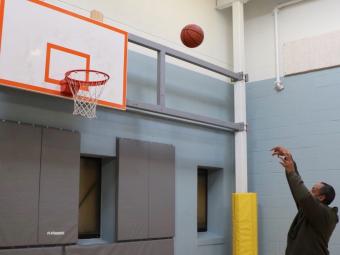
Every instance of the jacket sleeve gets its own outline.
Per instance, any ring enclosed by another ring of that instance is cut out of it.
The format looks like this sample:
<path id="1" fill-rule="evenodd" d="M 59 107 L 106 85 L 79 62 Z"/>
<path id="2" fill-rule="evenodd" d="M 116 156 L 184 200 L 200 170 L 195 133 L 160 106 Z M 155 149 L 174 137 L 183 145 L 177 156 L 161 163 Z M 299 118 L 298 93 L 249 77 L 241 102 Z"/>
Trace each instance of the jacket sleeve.
<path id="1" fill-rule="evenodd" d="M 312 196 L 306 186 L 305 186 L 303 181 L 297 170 L 289 173 L 286 172 L 287 180 L 293 196 L 298 208 L 302 210 L 307 219 L 314 224 L 318 225 L 323 223 L 321 219 L 324 219 L 325 214 L 327 214 L 327 210 L 323 204 Z"/>
<path id="2" fill-rule="evenodd" d="M 299 209 L 299 207 L 296 196 L 295 195 L 293 192 L 291 184 L 289 181 L 288 177 L 288 173 L 286 171 L 286 175 L 288 182 L 288 184 L 290 188 L 292 195 L 296 205 L 297 209 Z M 294 166 L 295 172 L 299 177 L 300 175 L 297 168 L 295 161 L 294 160 Z"/>

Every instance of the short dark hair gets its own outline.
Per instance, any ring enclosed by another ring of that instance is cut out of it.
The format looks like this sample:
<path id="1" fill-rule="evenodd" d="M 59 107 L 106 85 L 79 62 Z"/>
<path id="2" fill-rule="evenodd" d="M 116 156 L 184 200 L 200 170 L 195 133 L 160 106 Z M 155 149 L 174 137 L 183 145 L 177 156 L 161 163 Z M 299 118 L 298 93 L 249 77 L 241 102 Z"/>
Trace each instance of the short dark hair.
<path id="1" fill-rule="evenodd" d="M 330 185 L 324 182 L 320 182 L 324 185 L 323 186 L 321 189 L 321 194 L 324 195 L 325 195 L 325 200 L 322 202 L 328 205 L 331 204 L 334 199 L 336 194 L 335 195 L 335 191 L 334 188 Z"/>

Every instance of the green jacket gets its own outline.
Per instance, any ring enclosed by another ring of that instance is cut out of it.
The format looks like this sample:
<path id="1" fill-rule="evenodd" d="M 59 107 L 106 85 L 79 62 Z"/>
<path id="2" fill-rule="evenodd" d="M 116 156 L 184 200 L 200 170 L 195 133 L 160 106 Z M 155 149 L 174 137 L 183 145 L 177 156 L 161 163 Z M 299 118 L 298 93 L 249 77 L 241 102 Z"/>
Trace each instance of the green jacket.
<path id="1" fill-rule="evenodd" d="M 296 170 L 290 173 L 286 173 L 288 183 L 297 206 L 298 212 L 292 223 L 288 233 L 287 242 L 286 255 L 329 255 L 328 247 L 328 243 L 332 233 L 338 221 L 337 208 L 331 208 L 314 198 L 304 184 L 299 174 L 295 165 Z"/>

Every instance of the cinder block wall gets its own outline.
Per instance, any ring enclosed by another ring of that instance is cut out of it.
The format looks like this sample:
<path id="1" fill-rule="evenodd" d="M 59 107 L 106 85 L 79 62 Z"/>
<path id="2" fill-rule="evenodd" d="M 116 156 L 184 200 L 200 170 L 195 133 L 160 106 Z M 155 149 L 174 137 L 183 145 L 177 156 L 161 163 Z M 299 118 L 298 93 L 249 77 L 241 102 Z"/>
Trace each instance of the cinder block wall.
<path id="1" fill-rule="evenodd" d="M 308 187 L 319 181 L 324 181 L 333 185 L 339 195 L 331 205 L 336 206 L 340 204 L 340 81 L 340 68 L 326 70 L 288 77 L 284 79 L 285 90 L 281 92 L 274 90 L 274 79 L 255 82 L 247 84 L 247 116 L 249 124 L 248 141 L 249 185 L 250 191 L 258 192 L 259 206 L 259 254 L 267 255 L 284 254 L 288 229 L 296 211 L 283 171 L 276 159 L 271 157 L 270 149 L 276 145 L 283 145 L 291 149 L 304 181 Z M 338 226 L 330 243 L 331 254 L 340 254 L 340 230 Z"/>

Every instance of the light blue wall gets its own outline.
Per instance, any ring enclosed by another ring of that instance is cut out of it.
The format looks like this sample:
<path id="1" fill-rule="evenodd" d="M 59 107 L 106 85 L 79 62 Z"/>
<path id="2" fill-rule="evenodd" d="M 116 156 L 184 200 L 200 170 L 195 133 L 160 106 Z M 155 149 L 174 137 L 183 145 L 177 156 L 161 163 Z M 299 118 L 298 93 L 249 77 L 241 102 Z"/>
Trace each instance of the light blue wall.
<path id="1" fill-rule="evenodd" d="M 53 127 L 78 130 L 81 134 L 81 152 L 85 154 L 105 156 L 115 156 L 115 145 L 116 137 L 121 137 L 172 144 L 176 147 L 176 220 L 175 255 L 203 254 L 219 255 L 230 254 L 231 250 L 230 201 L 231 194 L 234 189 L 234 134 L 144 116 L 100 107 L 97 111 L 97 119 L 89 120 L 72 116 L 73 102 L 68 100 L 41 95 L 8 88 L 0 87 L 0 119 L 12 120 Z M 173 66 L 168 66 L 167 89 L 169 93 L 168 101 L 170 105 L 176 105 L 176 101 L 180 102 L 177 106 L 184 110 L 189 109 L 191 105 L 201 114 L 229 119 L 233 116 L 233 102 L 232 98 L 233 88 L 218 80 Z M 197 168 L 199 166 L 209 166 L 223 169 L 221 192 L 217 199 L 220 204 L 213 213 L 220 222 L 219 234 L 222 233 L 224 240 L 224 244 L 210 245 L 198 245 L 197 230 Z M 155 60 L 129 51 L 128 99 L 137 99 L 150 103 L 155 102 Z M 205 82 L 206 90 L 197 91 L 197 86 L 202 87 Z M 180 84 L 185 80 L 185 88 Z M 217 93 L 213 94 L 211 90 Z"/>
<path id="2" fill-rule="evenodd" d="M 296 211 L 283 171 L 275 158 L 271 157 L 270 149 L 276 145 L 283 145 L 291 149 L 305 183 L 309 187 L 319 181 L 324 181 L 333 185 L 336 191 L 340 194 L 340 68 L 320 71 L 288 77 L 284 79 L 285 90 L 281 92 L 274 91 L 274 80 L 266 80 L 247 84 L 247 117 L 249 125 L 248 142 L 249 186 L 250 190 L 259 193 L 259 255 L 273 255 L 284 254 L 287 232 Z M 340 254 L 340 230 L 338 226 L 330 243 L 331 254 Z M 340 195 L 333 202 L 333 206 L 340 206 Z"/>
<path id="3" fill-rule="evenodd" d="M 172 64 L 166 64 L 166 74 L 165 87 L 166 95 L 165 102 L 167 107 L 178 110 L 202 115 L 218 119 L 232 122 L 234 118 L 233 91 L 233 87 L 218 79 L 182 68 Z M 149 57 L 141 57 L 140 54 L 130 51 L 128 61 L 128 82 L 129 84 L 127 94 L 128 99 L 136 100 L 152 104 L 156 104 L 157 100 L 156 90 L 157 76 L 157 63 L 156 59 Z"/>

